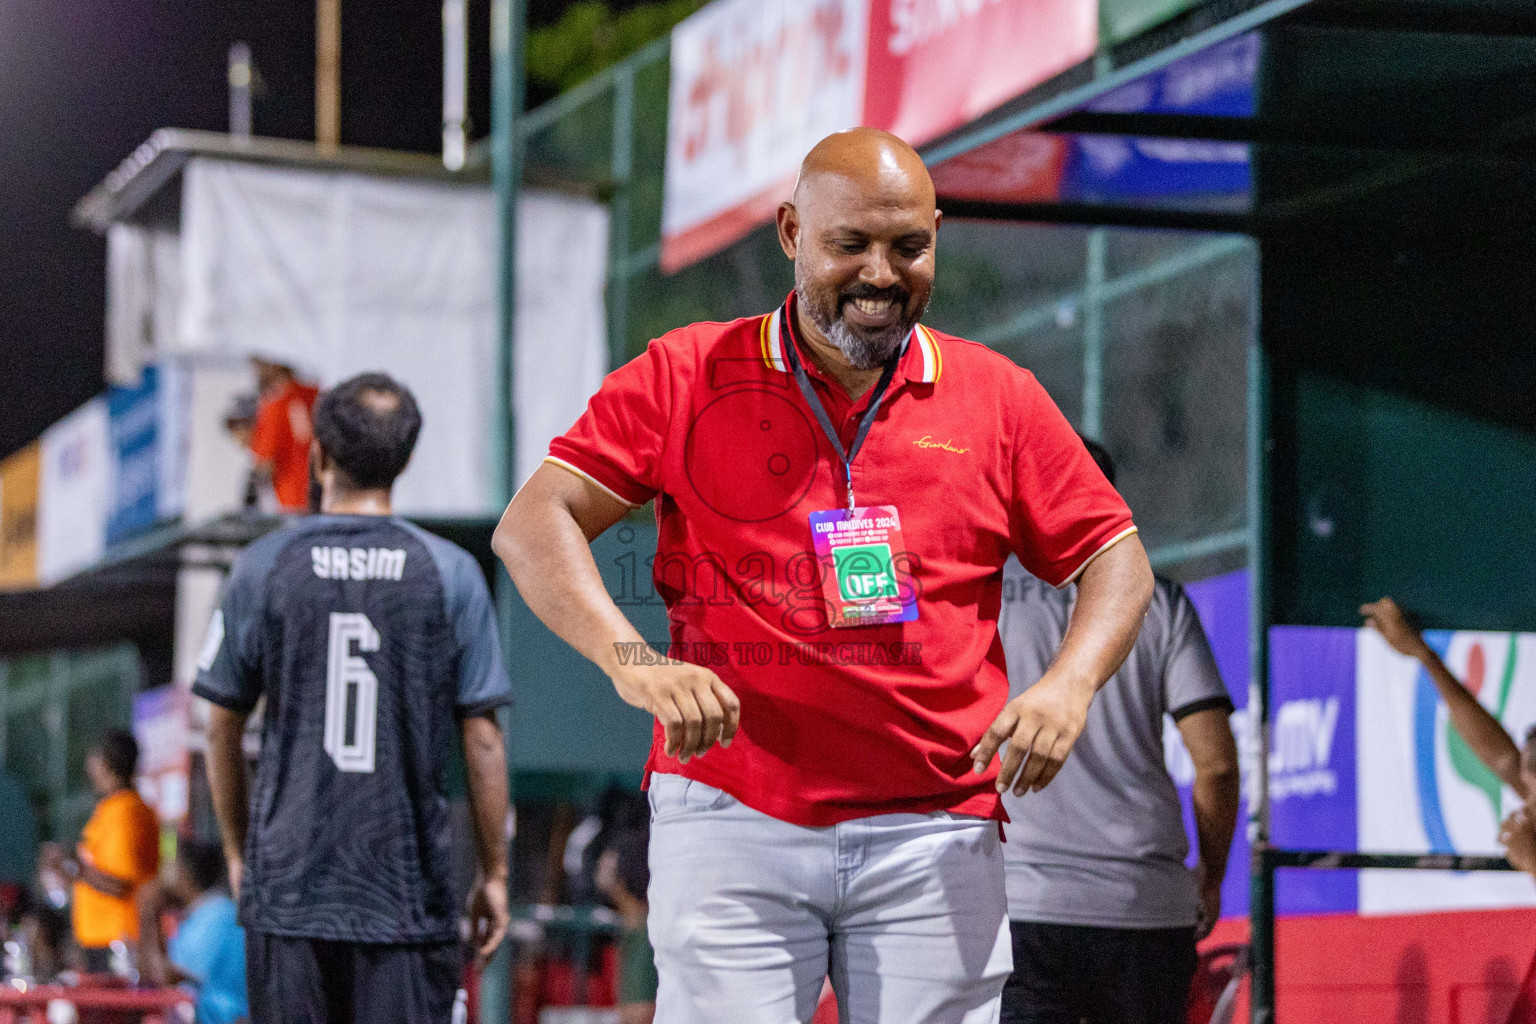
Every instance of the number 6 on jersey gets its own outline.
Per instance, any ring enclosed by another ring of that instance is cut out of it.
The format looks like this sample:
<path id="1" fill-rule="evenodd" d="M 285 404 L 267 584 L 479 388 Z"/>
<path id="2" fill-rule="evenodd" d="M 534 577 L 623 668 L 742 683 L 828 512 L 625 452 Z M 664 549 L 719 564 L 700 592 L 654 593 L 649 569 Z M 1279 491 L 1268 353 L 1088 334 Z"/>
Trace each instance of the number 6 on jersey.
<path id="1" fill-rule="evenodd" d="M 324 748 L 340 772 L 373 773 L 375 766 L 375 737 L 378 679 L 359 653 L 353 653 L 352 643 L 356 642 L 358 652 L 374 652 L 380 648 L 380 636 L 363 613 L 330 613 L 324 734 Z"/>

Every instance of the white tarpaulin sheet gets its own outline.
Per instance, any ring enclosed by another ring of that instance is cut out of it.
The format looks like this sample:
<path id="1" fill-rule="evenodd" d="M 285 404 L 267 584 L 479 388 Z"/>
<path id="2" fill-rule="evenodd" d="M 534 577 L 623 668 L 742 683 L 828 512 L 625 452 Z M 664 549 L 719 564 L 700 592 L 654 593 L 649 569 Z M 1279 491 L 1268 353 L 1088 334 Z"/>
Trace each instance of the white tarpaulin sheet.
<path id="1" fill-rule="evenodd" d="M 48 428 L 41 437 L 41 462 L 37 526 L 38 574 L 43 584 L 52 584 L 98 561 L 104 552 L 113 476 L 108 407 L 104 398 L 94 399 Z"/>
<path id="2" fill-rule="evenodd" d="M 173 231 L 118 222 L 107 231 L 106 378 L 112 384 L 137 385 L 142 369 L 156 360 L 158 354 L 174 350 L 182 270 L 179 236 Z"/>
<path id="3" fill-rule="evenodd" d="M 186 168 L 182 210 L 182 292 L 174 344 L 179 351 L 264 356 L 296 366 L 327 385 L 363 370 L 382 370 L 400 379 L 416 393 L 426 422 L 412 464 L 397 486 L 397 506 L 403 513 L 430 516 L 482 515 L 496 511 L 496 283 L 494 202 L 487 189 L 431 182 L 194 159 Z M 607 241 L 607 209 L 597 204 L 557 196 L 533 195 L 522 199 L 519 252 L 524 278 L 540 282 L 534 295 L 525 283 L 518 334 L 537 349 L 517 354 L 520 433 L 546 440 L 572 423 L 606 369 L 603 302 Z"/>
<path id="4" fill-rule="evenodd" d="M 545 458 L 551 440 L 567 431 L 584 410 L 588 400 L 598 389 L 608 369 L 604 296 L 608 247 L 608 217 L 606 207 L 584 200 L 548 193 L 525 193 L 520 201 L 517 240 L 518 282 L 517 286 L 514 379 L 516 422 L 516 469 L 514 487 L 519 486 Z"/>

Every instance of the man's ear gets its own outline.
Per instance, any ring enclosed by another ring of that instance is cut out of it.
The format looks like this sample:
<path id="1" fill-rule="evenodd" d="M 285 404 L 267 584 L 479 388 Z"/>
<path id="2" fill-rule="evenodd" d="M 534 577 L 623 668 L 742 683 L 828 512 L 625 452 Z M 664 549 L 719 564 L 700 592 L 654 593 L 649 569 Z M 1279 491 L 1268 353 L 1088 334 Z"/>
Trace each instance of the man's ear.
<path id="1" fill-rule="evenodd" d="M 776 216 L 776 221 L 781 248 L 789 259 L 794 260 L 797 254 L 800 225 L 798 212 L 792 202 L 787 201 L 780 204 Z"/>

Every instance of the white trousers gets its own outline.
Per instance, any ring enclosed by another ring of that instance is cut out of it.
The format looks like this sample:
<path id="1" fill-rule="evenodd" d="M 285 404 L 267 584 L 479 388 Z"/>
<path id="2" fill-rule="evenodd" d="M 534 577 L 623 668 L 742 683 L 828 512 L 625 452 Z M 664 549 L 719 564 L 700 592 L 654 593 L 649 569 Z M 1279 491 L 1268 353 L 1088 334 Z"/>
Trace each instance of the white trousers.
<path id="1" fill-rule="evenodd" d="M 1003 866 L 996 822 L 945 813 L 879 815 L 817 829 L 790 824 L 748 808 L 717 788 L 675 775 L 657 774 L 651 778 L 649 929 L 659 975 L 656 1024 L 805 1024 L 811 1019 L 825 978 L 830 975 L 843 1024 L 996 1024 L 1001 991 L 1012 969 Z"/>

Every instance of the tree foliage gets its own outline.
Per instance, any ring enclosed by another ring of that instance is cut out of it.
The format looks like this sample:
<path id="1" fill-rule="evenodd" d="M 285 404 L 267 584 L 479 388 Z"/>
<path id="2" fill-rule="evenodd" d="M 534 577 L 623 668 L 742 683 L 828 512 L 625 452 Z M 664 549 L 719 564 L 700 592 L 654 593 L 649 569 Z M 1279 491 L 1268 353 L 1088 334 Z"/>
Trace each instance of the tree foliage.
<path id="1" fill-rule="evenodd" d="M 702 7 L 707 0 L 660 0 L 617 13 L 602 0 L 578 0 L 569 6 L 555 24 L 532 31 L 528 36 L 526 66 L 529 78 L 562 92 L 631 54 L 649 42 L 667 33 L 676 24 Z"/>

